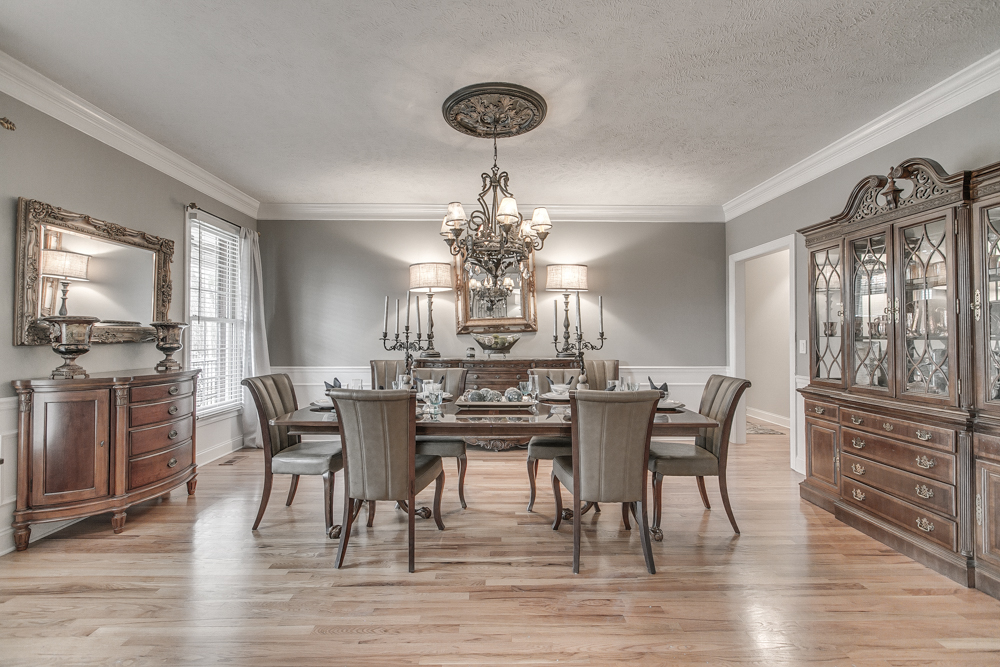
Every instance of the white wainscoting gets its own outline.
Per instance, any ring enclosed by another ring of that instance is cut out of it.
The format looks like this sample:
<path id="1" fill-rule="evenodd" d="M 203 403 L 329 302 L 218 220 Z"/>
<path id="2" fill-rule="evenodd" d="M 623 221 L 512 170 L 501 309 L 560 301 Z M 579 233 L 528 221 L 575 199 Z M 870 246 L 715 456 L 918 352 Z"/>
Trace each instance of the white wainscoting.
<path id="1" fill-rule="evenodd" d="M 4 459 L 0 467 L 0 555 L 15 550 L 11 525 L 16 504 L 17 492 L 17 417 L 18 402 L 16 397 L 0 398 L 0 458 Z M 199 419 L 196 425 L 197 443 L 197 464 L 202 465 L 229 454 L 243 446 L 241 413 L 237 411 L 230 412 Z M 35 542 L 79 520 L 80 519 L 34 524 L 31 529 L 31 542 Z M 182 485 L 177 492 L 187 492 Z M 108 518 L 108 532 L 112 532 Z"/>
<path id="2" fill-rule="evenodd" d="M 726 374 L 726 366 L 622 366 L 619 371 L 622 378 L 637 381 L 648 387 L 647 377 L 651 377 L 658 384 L 665 382 L 669 383 L 670 398 L 681 401 L 690 408 L 697 410 L 705 383 L 711 374 Z M 324 382 L 332 382 L 335 377 L 345 386 L 353 379 L 362 379 L 365 388 L 371 388 L 371 372 L 369 366 L 313 367 L 287 366 L 273 366 L 272 373 L 288 373 L 294 385 L 299 406 L 303 406 L 324 396 L 325 390 Z"/>

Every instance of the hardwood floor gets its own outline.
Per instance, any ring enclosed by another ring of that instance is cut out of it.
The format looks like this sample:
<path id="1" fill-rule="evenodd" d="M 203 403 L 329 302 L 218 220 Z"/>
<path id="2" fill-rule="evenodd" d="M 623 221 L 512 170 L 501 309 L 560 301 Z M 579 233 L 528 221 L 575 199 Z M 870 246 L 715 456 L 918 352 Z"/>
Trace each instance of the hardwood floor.
<path id="1" fill-rule="evenodd" d="M 258 534 L 251 533 L 262 481 L 260 452 L 245 451 L 200 468 L 197 495 L 189 498 L 184 490 L 131 509 L 123 534 L 113 535 L 106 515 L 85 520 L 0 561 L 0 664 L 234 665 L 321 664 L 692 664 L 885 666 L 890 665 L 1000 665 L 1000 601 L 962 587 L 840 523 L 798 497 L 798 475 L 788 469 L 787 436 L 764 435 L 730 450 L 730 492 L 743 536 L 733 536 L 714 480 L 707 480 L 713 511 L 703 510 L 694 479 L 665 480 L 663 542 L 653 544 L 657 575 L 646 574 L 637 534 L 624 531 L 618 505 L 584 517 L 581 575 L 572 575 L 572 524 L 553 532 L 548 462 L 541 462 L 536 513 L 525 512 L 528 495 L 524 452 L 470 452 L 466 492 L 470 508 L 460 510 L 453 460 L 446 460 L 445 532 L 418 518 L 416 574 L 406 573 L 406 516 L 381 502 L 371 530 L 361 521 L 349 545 L 344 570 L 332 568 L 337 543 L 323 536 L 322 480 L 303 477 L 294 506 L 284 507 L 288 477 L 280 477 Z M 336 510 L 339 523 L 343 488 L 338 474 Z M 421 494 L 419 504 L 430 504 L 432 489 Z"/>

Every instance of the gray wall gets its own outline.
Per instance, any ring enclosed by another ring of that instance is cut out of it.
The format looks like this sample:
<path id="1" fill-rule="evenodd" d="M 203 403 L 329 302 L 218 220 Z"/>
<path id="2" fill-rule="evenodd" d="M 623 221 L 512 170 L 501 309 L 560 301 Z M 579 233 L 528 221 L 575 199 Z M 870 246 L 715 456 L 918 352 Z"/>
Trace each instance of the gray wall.
<path id="1" fill-rule="evenodd" d="M 789 299 L 788 251 L 784 250 L 747 261 L 745 265 L 745 377 L 751 381 L 753 390 L 746 393 L 746 405 L 748 409 L 755 409 L 788 418 L 789 414 L 789 353 L 788 349 Z"/>
<path id="2" fill-rule="evenodd" d="M 553 300 L 562 296 L 544 291 L 544 266 L 555 263 L 583 263 L 589 266 L 590 292 L 583 294 L 583 326 L 588 340 L 597 338 L 597 295 L 603 295 L 607 342 L 599 357 L 620 359 L 624 365 L 700 366 L 725 364 L 725 230 L 723 224 L 671 223 L 560 223 L 555 219 L 553 230 L 537 260 L 539 333 L 526 333 L 513 349 L 514 356 L 552 356 Z M 271 361 L 274 366 L 365 366 L 372 358 L 390 358 L 380 344 L 384 295 L 405 300 L 409 263 L 451 260 L 438 232 L 441 223 L 260 221 L 259 225 L 265 287 L 266 318 Z M 445 356 L 463 355 L 469 345 L 483 355 L 470 336 L 455 334 L 454 292 L 435 295 L 435 343 Z"/>
<path id="3" fill-rule="evenodd" d="M 790 234 L 801 228 L 824 220 L 841 212 L 853 187 L 864 177 L 873 174 L 886 174 L 889 168 L 910 157 L 924 157 L 936 160 L 949 172 L 975 169 L 1000 159 L 1000 93 L 996 93 L 958 111 L 734 219 L 726 224 L 727 254 L 733 254 Z M 805 339 L 807 335 L 807 257 L 803 240 L 800 235 L 796 252 L 797 339 Z M 808 355 L 798 354 L 795 373 L 808 376 Z M 770 174 L 760 174 L 761 180 L 768 178 Z M 805 156 L 792 156 L 790 162 Z"/>
<path id="4" fill-rule="evenodd" d="M 74 211 L 174 240 L 172 319 L 182 319 L 186 286 L 183 204 L 193 202 L 235 223 L 256 228 L 255 220 L 236 211 L 130 157 L 4 94 L 0 94 L 0 112 L 16 124 L 16 132 L 0 130 L 0 312 L 7 313 L 7 327 L 0 337 L 0 396 L 12 396 L 9 380 L 44 377 L 61 362 L 49 347 L 16 347 L 12 345 L 15 284 L 17 197 L 33 198 Z M 85 369 L 97 371 L 150 367 L 161 357 L 152 343 L 97 345 L 78 361 Z"/>

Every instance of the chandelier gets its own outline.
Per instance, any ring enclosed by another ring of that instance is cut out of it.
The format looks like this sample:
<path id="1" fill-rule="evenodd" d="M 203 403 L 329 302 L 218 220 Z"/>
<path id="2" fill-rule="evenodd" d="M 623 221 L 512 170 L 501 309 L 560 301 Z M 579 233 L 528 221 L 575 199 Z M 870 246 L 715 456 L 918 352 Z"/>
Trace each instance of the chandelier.
<path id="1" fill-rule="evenodd" d="M 481 304 L 492 313 L 513 290 L 514 285 L 508 274 L 514 268 L 524 279 L 530 275 L 530 258 L 534 251 L 541 250 L 552 226 L 546 208 L 535 208 L 531 219 L 526 219 L 518 212 L 516 201 L 509 188 L 509 174 L 500 170 L 497 163 L 497 138 L 515 136 L 534 129 L 544 118 L 546 107 L 542 97 L 529 89 L 511 84 L 492 83 L 469 86 L 451 95 L 444 103 L 443 110 L 446 120 L 456 130 L 472 136 L 494 139 L 494 162 L 490 172 L 481 174 L 483 186 L 478 198 L 479 208 L 467 217 L 461 202 L 450 203 L 440 231 L 452 255 L 461 258 L 463 267 L 471 273 L 473 268 L 479 269 L 487 277 L 473 288 Z"/>

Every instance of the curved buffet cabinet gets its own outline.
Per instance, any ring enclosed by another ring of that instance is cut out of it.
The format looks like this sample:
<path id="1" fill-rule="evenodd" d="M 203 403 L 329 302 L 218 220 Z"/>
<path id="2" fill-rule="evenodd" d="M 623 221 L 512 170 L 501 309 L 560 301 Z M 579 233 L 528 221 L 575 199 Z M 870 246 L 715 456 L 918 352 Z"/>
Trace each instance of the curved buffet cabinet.
<path id="1" fill-rule="evenodd" d="M 18 455 L 18 493 L 13 525 L 16 550 L 27 549 L 32 523 L 80 518 L 111 511 L 114 533 L 123 531 L 128 506 L 168 493 L 184 483 L 192 495 L 196 486 L 195 413 L 198 369 L 163 373 L 147 370 L 95 373 L 86 379 L 60 380 L 42 379 L 12 381 L 19 398 Z"/>
<path id="2" fill-rule="evenodd" d="M 912 158 L 891 169 L 888 176 L 869 176 L 856 185 L 840 215 L 802 230 L 809 253 L 810 384 L 803 389 L 806 439 L 806 475 L 799 494 L 848 524 L 961 583 L 1000 598 L 1000 378 L 1000 162 L 978 170 L 948 174 L 934 160 Z"/>

